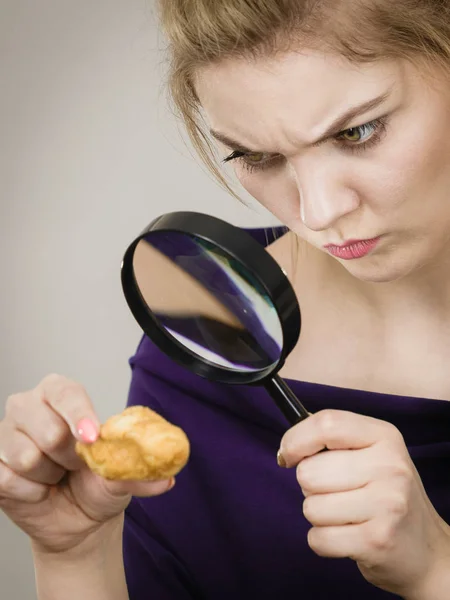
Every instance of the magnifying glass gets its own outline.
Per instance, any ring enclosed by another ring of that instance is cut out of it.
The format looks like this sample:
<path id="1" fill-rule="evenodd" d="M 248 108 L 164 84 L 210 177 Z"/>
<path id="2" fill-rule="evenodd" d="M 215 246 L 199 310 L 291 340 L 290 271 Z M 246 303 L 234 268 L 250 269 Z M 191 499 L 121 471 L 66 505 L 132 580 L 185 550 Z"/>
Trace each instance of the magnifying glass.
<path id="1" fill-rule="evenodd" d="M 278 373 L 298 340 L 301 327 L 301 313 L 295 293 L 289 281 L 276 261 L 250 234 L 218 218 L 195 212 L 175 212 L 159 216 L 136 238 L 126 251 L 121 268 L 122 287 L 128 306 L 144 333 L 170 358 L 204 378 L 228 384 L 263 385 L 292 426 L 307 417 L 309 413 Z"/>

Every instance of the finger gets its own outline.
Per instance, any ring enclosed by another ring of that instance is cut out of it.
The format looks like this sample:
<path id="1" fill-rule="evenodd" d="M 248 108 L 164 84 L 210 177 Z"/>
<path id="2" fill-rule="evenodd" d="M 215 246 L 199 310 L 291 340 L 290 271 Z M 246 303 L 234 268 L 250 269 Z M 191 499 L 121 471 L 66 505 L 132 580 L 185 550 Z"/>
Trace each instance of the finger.
<path id="1" fill-rule="evenodd" d="M 75 452 L 75 442 L 68 424 L 45 402 L 41 398 L 24 394 L 18 396 L 8 405 L 8 417 L 13 423 L 17 429 L 33 440 L 39 450 L 55 463 L 68 470 L 76 470 L 84 466 L 82 461 Z"/>
<path id="2" fill-rule="evenodd" d="M 39 503 L 47 497 L 50 488 L 46 486 L 29 480 L 20 476 L 0 461 L 0 505 L 5 506 L 9 501 L 31 503 Z"/>
<path id="3" fill-rule="evenodd" d="M 386 556 L 386 551 L 391 549 L 394 535 L 390 524 L 379 520 L 373 519 L 364 523 L 339 526 L 321 527 L 313 527 L 308 533 L 308 543 L 312 550 L 320 556 L 334 558 L 350 558 L 360 563 L 366 562 L 373 565 L 381 558 Z"/>
<path id="4" fill-rule="evenodd" d="M 307 538 L 310 547 L 318 556 L 333 558 L 344 558 L 348 557 L 357 560 L 363 555 L 365 549 L 363 540 L 365 523 L 363 524 L 338 526 L 324 527 L 314 527 L 309 530 Z"/>
<path id="5" fill-rule="evenodd" d="M 353 490 L 366 486 L 377 474 L 377 468 L 376 456 L 371 448 L 367 448 L 358 451 L 350 450 L 337 450 L 330 452 L 320 453 L 302 460 L 297 467 L 297 479 L 305 497 L 314 494 L 323 494 Z"/>
<path id="6" fill-rule="evenodd" d="M 0 460 L 5 464 L 13 471 L 19 475 L 29 480 L 46 485 L 53 485 L 59 482 L 65 473 L 65 469 L 55 463 L 45 456 L 33 441 L 27 435 L 20 431 L 4 424 L 0 422 Z"/>
<path id="7" fill-rule="evenodd" d="M 344 492 L 325 494 L 320 494 L 308 496 L 303 503 L 303 511 L 306 518 L 314 527 L 323 527 L 338 526 L 352 524 L 361 524 L 371 519 L 376 514 L 376 508 L 369 490 L 365 487 L 360 489 Z"/>
<path id="8" fill-rule="evenodd" d="M 74 437 L 80 441 L 85 442 L 95 442 L 99 434 L 100 424 L 90 398 L 85 390 L 81 385 L 66 378 L 55 375 L 51 375 L 43 380 L 38 389 L 42 399 L 45 402 L 67 423 Z"/>
<path id="9" fill-rule="evenodd" d="M 295 466 L 306 457 L 314 455 L 324 449 L 358 449 L 367 448 L 385 439 L 401 439 L 401 434 L 393 425 L 380 420 L 350 412 L 334 410 L 323 410 L 302 421 L 288 431 L 283 437 L 280 447 L 280 461 L 288 467 Z"/>

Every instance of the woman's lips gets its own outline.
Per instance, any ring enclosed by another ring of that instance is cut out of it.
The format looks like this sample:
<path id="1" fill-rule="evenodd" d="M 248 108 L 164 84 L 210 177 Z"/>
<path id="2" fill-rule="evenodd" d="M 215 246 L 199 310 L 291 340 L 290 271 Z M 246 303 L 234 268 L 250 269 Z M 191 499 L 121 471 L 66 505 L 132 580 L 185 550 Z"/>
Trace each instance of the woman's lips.
<path id="1" fill-rule="evenodd" d="M 373 251 L 378 244 L 380 237 L 367 240 L 350 240 L 341 245 L 336 245 L 330 244 L 323 246 L 331 255 L 344 260 L 352 260 L 361 258 L 367 255 L 372 251 Z"/>

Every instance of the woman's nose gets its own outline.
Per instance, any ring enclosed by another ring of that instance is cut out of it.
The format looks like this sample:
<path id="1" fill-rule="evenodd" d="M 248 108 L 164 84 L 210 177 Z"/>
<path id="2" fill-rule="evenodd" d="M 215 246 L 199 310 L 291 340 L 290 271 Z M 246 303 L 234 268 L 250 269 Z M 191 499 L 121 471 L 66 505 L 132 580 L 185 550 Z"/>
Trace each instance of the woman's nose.
<path id="1" fill-rule="evenodd" d="M 341 218 L 357 209 L 361 203 L 356 191 L 344 183 L 342 175 L 335 166 L 331 167 L 322 164 L 316 165 L 309 163 L 307 167 L 303 166 L 302 169 L 294 169 L 299 196 L 301 218 L 304 225 L 312 231 L 322 231 L 328 229 Z"/>

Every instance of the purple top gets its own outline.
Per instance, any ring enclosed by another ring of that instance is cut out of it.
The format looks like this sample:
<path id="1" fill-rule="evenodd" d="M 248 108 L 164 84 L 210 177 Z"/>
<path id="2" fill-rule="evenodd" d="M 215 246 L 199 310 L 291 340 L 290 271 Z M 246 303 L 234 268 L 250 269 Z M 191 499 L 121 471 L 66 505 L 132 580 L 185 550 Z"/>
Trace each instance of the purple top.
<path id="1" fill-rule="evenodd" d="M 177 365 L 161 353 L 145 335 L 131 361 L 132 377 L 128 405 L 147 405 L 184 429 L 191 442 L 191 456 L 188 464 L 178 476 L 176 488 L 161 497 L 144 499 L 134 498 L 126 511 L 124 535 L 124 559 L 130 600 L 254 600 L 328 600 L 335 598 L 350 600 L 386 600 L 398 597 L 374 587 L 365 581 L 353 560 L 320 558 L 307 545 L 308 523 L 302 513 L 302 494 L 295 478 L 295 470 L 280 469 L 275 460 L 281 438 L 289 425 L 266 391 L 260 387 L 234 386 L 210 382 Z M 450 454 L 450 402 L 367 392 L 288 380 L 289 385 L 311 412 L 331 408 L 357 412 L 390 422 L 400 429 L 432 502 L 446 522 L 450 522 L 449 464 Z"/>

